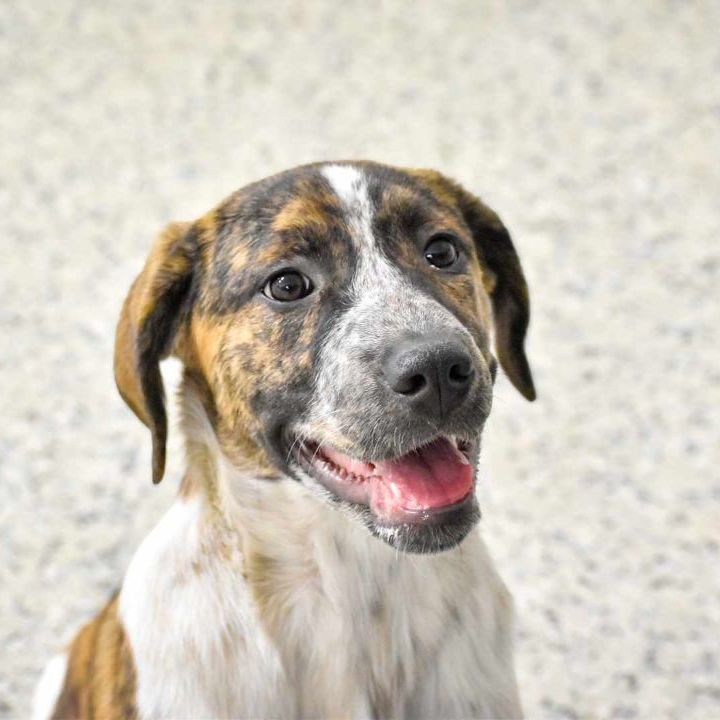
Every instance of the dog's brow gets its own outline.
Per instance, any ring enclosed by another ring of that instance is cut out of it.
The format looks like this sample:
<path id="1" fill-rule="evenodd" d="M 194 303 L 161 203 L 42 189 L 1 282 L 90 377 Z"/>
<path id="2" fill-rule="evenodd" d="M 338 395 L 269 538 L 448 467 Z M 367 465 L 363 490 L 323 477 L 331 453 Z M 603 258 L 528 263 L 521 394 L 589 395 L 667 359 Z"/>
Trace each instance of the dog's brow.
<path id="1" fill-rule="evenodd" d="M 311 257 L 322 256 L 330 250 L 326 235 L 311 232 L 305 233 L 301 231 L 297 233 L 288 233 L 279 238 L 261 246 L 253 255 L 253 265 L 258 268 L 274 264 L 281 260 L 299 257 Z"/>
<path id="2" fill-rule="evenodd" d="M 332 221 L 341 215 L 340 204 L 337 199 L 332 193 L 325 191 L 312 190 L 291 198 L 279 209 L 272 222 L 272 229 L 278 233 L 298 231 L 308 234 L 324 235 Z"/>

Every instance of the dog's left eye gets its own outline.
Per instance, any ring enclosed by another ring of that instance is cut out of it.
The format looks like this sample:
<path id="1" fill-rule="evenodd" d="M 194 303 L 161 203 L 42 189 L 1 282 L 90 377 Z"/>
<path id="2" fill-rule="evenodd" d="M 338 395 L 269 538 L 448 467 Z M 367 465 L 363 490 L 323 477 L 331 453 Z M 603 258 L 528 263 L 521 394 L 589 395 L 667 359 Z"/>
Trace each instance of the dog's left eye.
<path id="1" fill-rule="evenodd" d="M 424 251 L 424 259 L 431 265 L 437 268 L 448 268 L 456 262 L 459 254 L 455 243 L 451 235 L 441 234 L 431 238 Z"/>
<path id="2" fill-rule="evenodd" d="M 288 269 L 279 272 L 272 276 L 266 283 L 263 289 L 263 293 L 268 297 L 277 301 L 284 302 L 290 302 L 299 300 L 308 295 L 313 289 L 312 283 L 308 277 L 296 270 Z"/>

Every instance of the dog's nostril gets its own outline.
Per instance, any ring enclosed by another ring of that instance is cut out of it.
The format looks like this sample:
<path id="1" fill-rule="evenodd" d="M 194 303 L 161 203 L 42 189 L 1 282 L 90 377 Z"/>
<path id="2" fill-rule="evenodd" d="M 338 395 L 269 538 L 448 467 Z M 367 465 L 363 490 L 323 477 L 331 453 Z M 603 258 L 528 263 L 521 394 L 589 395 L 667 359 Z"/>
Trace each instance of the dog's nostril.
<path id="1" fill-rule="evenodd" d="M 408 408 L 434 420 L 439 420 L 457 410 L 471 394 L 477 372 L 472 356 L 466 349 L 463 341 L 452 334 L 444 335 L 439 332 L 428 336 L 413 336 L 398 341 L 389 348 L 383 359 L 381 369 L 387 384 L 402 405 L 396 406 Z"/>
<path id="2" fill-rule="evenodd" d="M 399 394 L 408 395 L 414 395 L 421 391 L 427 383 L 426 378 L 421 374 L 417 374 L 413 375 L 409 375 L 398 378 L 393 385 L 393 390 Z"/>
<path id="3" fill-rule="evenodd" d="M 448 376 L 451 381 L 457 383 L 465 383 L 472 377 L 473 371 L 471 360 L 463 360 L 452 365 L 449 369 Z"/>

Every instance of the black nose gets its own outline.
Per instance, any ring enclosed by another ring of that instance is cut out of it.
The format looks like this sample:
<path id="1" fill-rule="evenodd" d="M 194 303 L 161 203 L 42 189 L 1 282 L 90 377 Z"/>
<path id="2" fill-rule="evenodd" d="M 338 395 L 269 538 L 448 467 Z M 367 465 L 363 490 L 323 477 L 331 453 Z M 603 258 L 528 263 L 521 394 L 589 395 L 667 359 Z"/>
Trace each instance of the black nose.
<path id="1" fill-rule="evenodd" d="M 388 384 L 393 391 L 399 395 L 416 410 L 436 419 L 446 416 L 464 400 L 472 384 L 475 372 L 472 358 L 461 342 L 454 338 L 415 337 L 395 344 L 384 360 L 383 371 Z"/>

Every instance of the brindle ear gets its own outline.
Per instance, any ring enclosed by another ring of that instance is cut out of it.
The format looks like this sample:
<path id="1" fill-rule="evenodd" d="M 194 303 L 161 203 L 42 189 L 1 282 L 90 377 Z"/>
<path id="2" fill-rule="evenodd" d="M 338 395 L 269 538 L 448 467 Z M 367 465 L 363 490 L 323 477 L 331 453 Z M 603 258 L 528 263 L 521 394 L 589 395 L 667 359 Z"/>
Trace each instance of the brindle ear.
<path id="1" fill-rule="evenodd" d="M 132 285 L 123 306 L 117 328 L 114 359 L 115 380 L 121 396 L 141 421 L 150 429 L 152 437 L 152 475 L 154 484 L 160 482 L 164 474 L 167 432 L 167 424 L 164 389 L 159 364 L 171 351 L 184 303 L 191 285 L 195 248 L 189 233 L 190 223 L 172 223 L 166 227 L 155 242 L 143 269 Z"/>
<path id="2" fill-rule="evenodd" d="M 496 213 L 488 207 L 478 198 L 459 187 L 459 202 L 460 208 L 474 236 L 475 244 L 482 262 L 495 274 L 495 282 L 491 294 L 494 318 L 496 351 L 502 368 L 518 391 L 529 401 L 537 399 L 531 372 L 524 348 L 524 343 L 530 316 L 528 289 L 519 259 L 508 231 Z"/>

